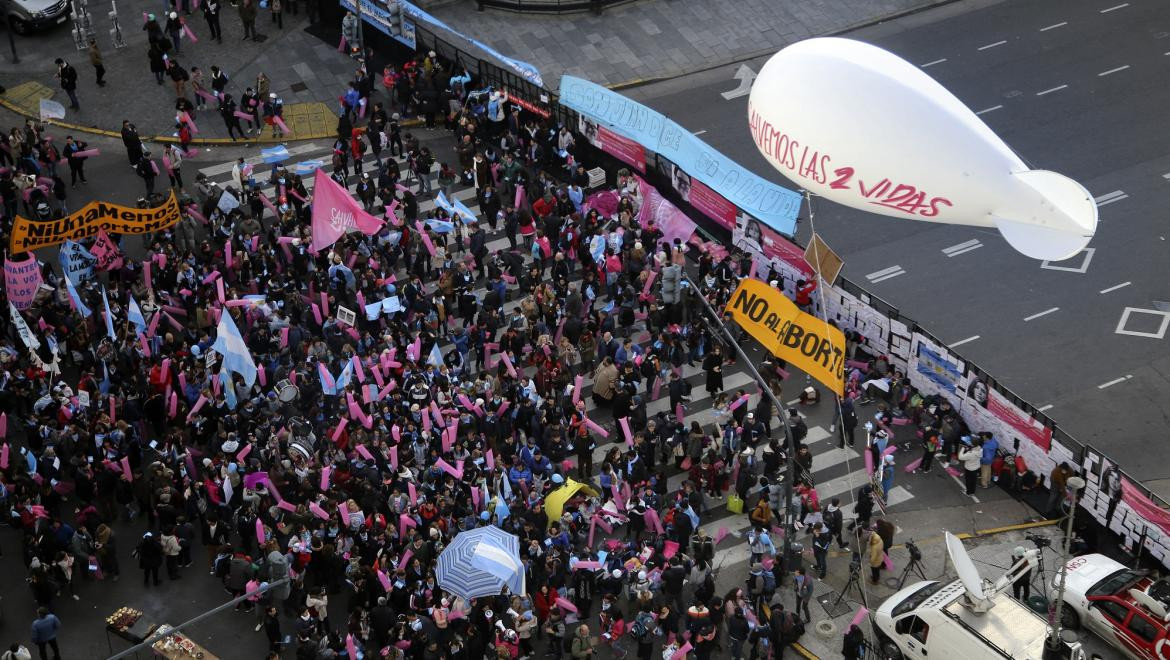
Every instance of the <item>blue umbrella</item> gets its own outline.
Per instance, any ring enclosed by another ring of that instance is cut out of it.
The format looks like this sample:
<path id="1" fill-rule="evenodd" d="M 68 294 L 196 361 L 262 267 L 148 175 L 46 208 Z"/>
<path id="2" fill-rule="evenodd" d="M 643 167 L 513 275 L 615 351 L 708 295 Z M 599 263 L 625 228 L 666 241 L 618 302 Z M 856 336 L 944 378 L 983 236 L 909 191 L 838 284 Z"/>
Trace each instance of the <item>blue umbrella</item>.
<path id="1" fill-rule="evenodd" d="M 486 526 L 457 534 L 451 543 L 439 556 L 436 569 L 436 575 L 439 586 L 449 592 L 466 600 L 480 597 L 499 595 L 505 585 L 513 595 L 526 593 L 524 567 L 519 557 L 519 542 L 517 537 L 494 526 Z"/>

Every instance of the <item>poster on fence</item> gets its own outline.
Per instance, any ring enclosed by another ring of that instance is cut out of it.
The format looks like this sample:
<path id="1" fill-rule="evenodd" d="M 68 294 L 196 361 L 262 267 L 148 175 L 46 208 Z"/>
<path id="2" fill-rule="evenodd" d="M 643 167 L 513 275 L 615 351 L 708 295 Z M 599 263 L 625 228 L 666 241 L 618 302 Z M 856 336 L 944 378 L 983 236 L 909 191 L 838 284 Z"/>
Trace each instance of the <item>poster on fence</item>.
<path id="1" fill-rule="evenodd" d="M 887 355 L 889 348 L 889 322 L 887 318 L 861 301 L 856 297 L 838 287 L 825 288 L 825 318 L 834 322 L 844 330 L 853 330 L 863 337 L 863 349 L 873 355 Z"/>
<path id="2" fill-rule="evenodd" d="M 640 173 L 645 174 L 646 168 L 646 152 L 642 144 L 620 135 L 588 119 L 583 115 L 579 115 L 579 132 L 584 135 L 591 145 L 634 167 Z"/>
<path id="3" fill-rule="evenodd" d="M 148 208 L 139 208 L 98 201 L 90 202 L 76 212 L 64 217 L 42 220 L 16 216 L 11 235 L 10 247 L 13 252 L 32 250 L 58 244 L 67 240 L 75 240 L 96 235 L 102 229 L 112 233 L 139 235 L 161 230 L 175 224 L 180 219 L 180 208 L 173 190 L 167 201 L 158 207 Z"/>
<path id="4" fill-rule="evenodd" d="M 966 363 L 954 356 L 944 347 L 938 345 L 920 333 L 914 333 L 911 346 L 911 354 L 908 375 L 911 382 L 924 396 L 933 395 L 940 395 L 950 400 L 956 409 L 961 406 L 967 383 L 965 377 Z"/>
<path id="5" fill-rule="evenodd" d="M 1044 426 L 998 391 L 991 388 L 982 388 L 972 385 L 963 399 L 960 412 L 972 432 L 990 432 L 998 439 L 1001 447 L 1012 452 L 1015 439 L 1020 439 L 1019 453 L 1033 472 L 1046 478 L 1059 462 L 1071 459 L 1071 452 L 1049 452 L 1052 445 L 1052 430 Z M 982 398 L 982 404 L 976 397 Z"/>
<path id="6" fill-rule="evenodd" d="M 784 237 L 746 213 L 740 212 L 736 215 L 732 235 L 734 247 L 752 255 L 756 270 L 756 277 L 767 280 L 771 279 L 771 274 L 779 275 L 783 282 L 785 292 L 793 296 L 795 292 L 794 283 L 799 279 L 811 280 L 816 274 L 806 261 L 800 248 Z"/>

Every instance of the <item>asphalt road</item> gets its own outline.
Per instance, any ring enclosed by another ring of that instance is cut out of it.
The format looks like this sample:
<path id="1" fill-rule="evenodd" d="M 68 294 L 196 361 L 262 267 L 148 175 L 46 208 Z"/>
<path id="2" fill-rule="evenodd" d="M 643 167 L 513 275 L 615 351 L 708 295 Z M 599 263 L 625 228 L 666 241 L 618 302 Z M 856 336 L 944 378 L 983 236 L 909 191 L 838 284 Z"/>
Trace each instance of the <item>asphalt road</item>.
<path id="1" fill-rule="evenodd" d="M 1054 170 L 1076 178 L 1099 200 L 1101 223 L 1088 251 L 1063 263 L 1042 265 L 1015 252 L 992 230 L 904 221 L 860 212 L 823 200 L 814 200 L 816 230 L 846 259 L 845 274 L 914 319 L 1021 396 L 1041 408 L 1072 435 L 1120 460 L 1130 474 L 1166 495 L 1170 444 L 1165 442 L 1170 386 L 1164 336 L 1170 317 L 1155 306 L 1155 300 L 1170 300 L 1164 206 L 1170 199 L 1170 137 L 1162 126 L 1170 90 L 1161 83 L 1170 65 L 1170 11 L 1153 0 L 1042 0 L 1011 2 L 985 1 L 959 2 L 846 35 L 879 45 L 921 66 L 971 108 L 1033 167 Z M 737 65 L 631 90 L 628 94 L 664 112 L 731 157 L 770 179 L 795 187 L 764 162 L 749 137 L 745 95 L 726 100 L 721 93 L 737 89 Z M 806 242 L 812 228 L 805 210 L 797 237 Z M 898 265 L 904 273 L 885 279 L 873 274 Z M 940 166 L 963 155 L 939 153 Z M 758 72 L 763 59 L 745 63 Z"/>

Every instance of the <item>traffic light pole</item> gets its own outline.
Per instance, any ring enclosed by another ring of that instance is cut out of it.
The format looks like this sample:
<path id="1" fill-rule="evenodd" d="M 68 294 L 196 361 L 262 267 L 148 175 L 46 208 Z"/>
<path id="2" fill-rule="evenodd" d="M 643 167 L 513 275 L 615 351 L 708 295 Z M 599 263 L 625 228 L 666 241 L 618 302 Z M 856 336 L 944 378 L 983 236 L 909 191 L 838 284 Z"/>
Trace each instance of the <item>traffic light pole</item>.
<path id="1" fill-rule="evenodd" d="M 717 312 L 700 292 L 696 282 L 684 271 L 682 277 L 695 291 L 707 312 L 713 317 L 714 321 L 721 330 L 726 340 L 734 349 L 755 380 L 761 393 L 770 400 L 784 430 L 788 455 L 786 460 L 784 486 L 784 532 L 782 556 L 786 573 L 790 570 L 791 541 L 794 531 L 795 512 L 792 506 L 793 483 L 795 476 L 794 466 L 796 453 L 796 444 L 789 425 L 783 416 L 785 408 L 772 391 L 757 369 L 754 362 L 745 352 Z"/>

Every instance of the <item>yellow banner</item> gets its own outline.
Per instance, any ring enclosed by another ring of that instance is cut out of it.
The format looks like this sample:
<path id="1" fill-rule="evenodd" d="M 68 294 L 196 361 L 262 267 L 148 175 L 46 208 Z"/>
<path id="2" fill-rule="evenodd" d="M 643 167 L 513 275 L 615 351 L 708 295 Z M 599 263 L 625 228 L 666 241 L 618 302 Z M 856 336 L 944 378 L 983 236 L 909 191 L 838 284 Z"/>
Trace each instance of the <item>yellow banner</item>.
<path id="1" fill-rule="evenodd" d="M 180 218 L 180 210 L 177 198 L 173 191 L 167 201 L 159 207 L 142 209 L 97 201 L 91 202 L 78 211 L 65 217 L 44 221 L 17 216 L 11 234 L 10 248 L 13 253 L 28 251 L 61 243 L 68 239 L 75 240 L 95 235 L 103 228 L 109 233 L 128 234 L 144 234 L 164 229 L 176 223 Z"/>
<path id="2" fill-rule="evenodd" d="M 767 349 L 775 355 L 797 367 L 829 388 L 838 396 L 842 396 L 844 391 L 845 338 L 841 330 L 812 315 L 804 313 L 783 293 L 758 280 L 744 278 L 733 294 L 725 311 Z"/>

